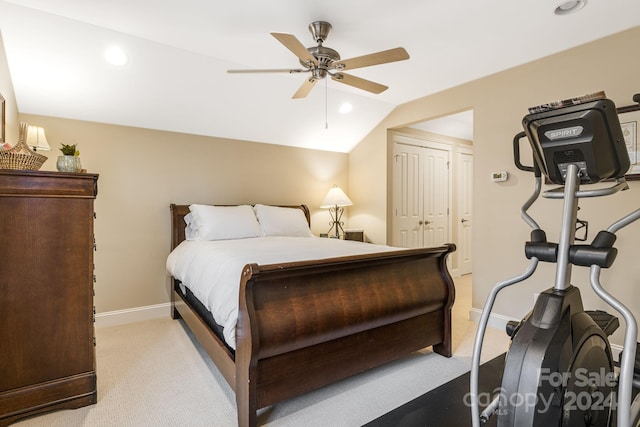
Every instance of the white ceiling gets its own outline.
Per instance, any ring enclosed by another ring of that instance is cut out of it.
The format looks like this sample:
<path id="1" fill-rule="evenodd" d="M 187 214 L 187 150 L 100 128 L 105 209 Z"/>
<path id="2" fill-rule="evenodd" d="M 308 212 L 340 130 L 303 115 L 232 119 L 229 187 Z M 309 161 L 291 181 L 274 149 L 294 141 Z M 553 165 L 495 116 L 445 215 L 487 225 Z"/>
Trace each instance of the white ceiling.
<path id="1" fill-rule="evenodd" d="M 225 2 L 204 0 L 0 0 L 0 30 L 3 38 L 19 112 L 344 152 L 348 152 L 395 107 L 394 106 L 639 25 L 640 4 L 638 0 L 590 0 L 586 7 L 574 15 L 556 16 L 552 13 L 561 0 L 514 1 L 510 0 L 398 0 L 386 2 L 363 0 L 325 0 L 317 2 L 294 0 L 250 0 Z M 229 68 L 299 68 L 298 59 L 268 33 L 273 32 L 293 33 L 306 47 L 315 45 L 307 28 L 310 21 L 326 20 L 334 26 L 324 45 L 337 50 L 344 59 L 401 46 L 412 56 L 409 60 L 354 70 L 351 74 L 390 86 L 378 96 L 330 80 L 320 81 L 306 99 L 290 99 L 305 76 L 282 74 L 227 74 Z M 113 44 L 123 47 L 131 61 L 121 69 L 104 63 L 103 50 Z M 337 113 L 338 107 L 348 100 L 354 107 L 350 114 Z"/>
<path id="2" fill-rule="evenodd" d="M 447 116 L 433 119 L 412 125 L 409 127 L 416 129 L 422 130 L 437 134 L 449 136 L 470 141 L 473 141 L 473 110 L 469 110 L 464 112 L 452 114 Z"/>

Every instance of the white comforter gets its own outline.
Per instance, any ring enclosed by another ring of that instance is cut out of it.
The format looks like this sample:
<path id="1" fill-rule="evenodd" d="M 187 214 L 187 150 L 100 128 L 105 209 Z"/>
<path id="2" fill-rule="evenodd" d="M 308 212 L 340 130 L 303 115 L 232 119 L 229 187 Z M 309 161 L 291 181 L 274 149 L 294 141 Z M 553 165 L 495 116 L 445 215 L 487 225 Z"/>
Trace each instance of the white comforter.
<path id="1" fill-rule="evenodd" d="M 238 312 L 239 288 L 242 268 L 247 264 L 256 263 L 261 265 L 297 261 L 320 259 L 342 256 L 389 251 L 400 249 L 387 246 L 317 237 L 259 237 L 246 239 L 207 241 L 184 241 L 171 252 L 167 260 L 167 270 L 175 278 L 179 280 L 209 309 L 217 323 L 224 327 L 224 339 L 230 347 L 235 348 L 235 330 Z"/>

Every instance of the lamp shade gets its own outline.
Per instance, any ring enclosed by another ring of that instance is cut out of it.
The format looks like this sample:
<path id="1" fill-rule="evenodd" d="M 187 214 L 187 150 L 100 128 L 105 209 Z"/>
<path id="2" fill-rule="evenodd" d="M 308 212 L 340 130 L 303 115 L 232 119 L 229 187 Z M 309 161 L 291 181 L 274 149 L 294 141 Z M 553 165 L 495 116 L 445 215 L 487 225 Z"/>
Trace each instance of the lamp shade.
<path id="1" fill-rule="evenodd" d="M 28 125 L 26 140 L 27 145 L 35 151 L 50 151 L 51 149 L 46 139 L 44 129 L 41 127 Z"/>
<path id="2" fill-rule="evenodd" d="M 348 198 L 346 194 L 335 184 L 329 191 L 323 201 L 320 207 L 323 208 L 330 208 L 336 206 L 349 206 L 353 205 L 352 201 Z"/>

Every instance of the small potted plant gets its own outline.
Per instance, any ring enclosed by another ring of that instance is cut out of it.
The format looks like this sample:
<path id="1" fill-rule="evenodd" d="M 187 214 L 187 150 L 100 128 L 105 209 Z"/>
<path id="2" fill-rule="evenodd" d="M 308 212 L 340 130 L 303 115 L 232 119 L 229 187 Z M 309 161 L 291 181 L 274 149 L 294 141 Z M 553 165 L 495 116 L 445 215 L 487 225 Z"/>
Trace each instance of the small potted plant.
<path id="1" fill-rule="evenodd" d="M 68 145 L 61 142 L 61 146 L 60 150 L 63 155 L 59 156 L 57 160 L 57 167 L 58 171 L 65 172 L 80 172 L 82 168 L 79 156 L 80 153 L 77 149 L 77 144 Z"/>

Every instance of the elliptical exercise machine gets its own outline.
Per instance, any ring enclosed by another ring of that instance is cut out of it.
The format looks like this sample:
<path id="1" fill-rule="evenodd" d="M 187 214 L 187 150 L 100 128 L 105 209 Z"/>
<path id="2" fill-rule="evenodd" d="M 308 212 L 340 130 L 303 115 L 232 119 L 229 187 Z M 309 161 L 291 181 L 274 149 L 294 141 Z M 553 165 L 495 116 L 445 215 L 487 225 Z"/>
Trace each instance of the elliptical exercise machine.
<path id="1" fill-rule="evenodd" d="M 598 233 L 591 244 L 575 244 L 578 204 L 579 198 L 608 196 L 629 188 L 624 177 L 630 165 L 629 157 L 614 103 L 599 93 L 531 108 L 523 120 L 524 131 L 514 137 L 514 158 L 517 168 L 535 174 L 535 190 L 521 209 L 522 218 L 532 229 L 530 241 L 525 243 L 525 255 L 530 261 L 528 268 L 520 275 L 496 284 L 487 298 L 475 338 L 471 371 L 470 392 L 473 427 L 480 427 L 496 414 L 498 427 L 600 426 L 607 427 L 611 424 L 612 408 L 616 407 L 617 427 L 640 427 L 640 394 L 632 403 L 633 387 L 640 388 L 640 380 L 634 378 L 637 338 L 637 324 L 632 312 L 601 287 L 600 280 L 601 269 L 610 267 L 616 258 L 617 249 L 613 247 L 617 232 L 640 218 L 640 209 L 633 211 Z M 478 377 L 482 344 L 492 307 L 500 291 L 532 276 L 540 261 L 557 264 L 554 286 L 539 295 L 533 309 L 521 322 L 508 322 L 507 332 L 513 339 L 506 358 L 501 390 L 481 413 L 479 405 Z M 585 313 L 579 289 L 571 285 L 571 269 L 573 265 L 590 267 L 590 282 L 595 293 L 622 316 L 625 324 L 624 347 L 618 377 L 615 372 L 608 336 L 619 326 L 618 318 L 601 311 Z M 559 243 L 548 242 L 545 233 L 527 211 L 540 196 L 543 176 L 562 187 L 543 192 L 543 197 L 564 200 Z M 531 146 L 534 163 L 532 167 L 521 165 L 519 143 L 526 136 Z M 595 189 L 581 190 L 579 186 L 598 183 L 611 180 Z"/>

